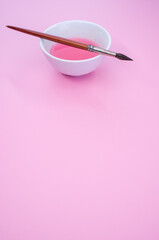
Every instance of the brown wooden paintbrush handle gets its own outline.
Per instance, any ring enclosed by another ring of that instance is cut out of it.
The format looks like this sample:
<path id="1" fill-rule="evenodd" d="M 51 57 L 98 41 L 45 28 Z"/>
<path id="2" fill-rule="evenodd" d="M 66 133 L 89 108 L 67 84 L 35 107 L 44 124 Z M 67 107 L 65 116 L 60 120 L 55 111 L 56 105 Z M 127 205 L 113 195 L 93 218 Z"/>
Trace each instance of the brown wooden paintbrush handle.
<path id="1" fill-rule="evenodd" d="M 68 39 L 55 36 L 48 34 L 35 31 L 22 28 L 11 26 L 7 26 L 7 27 L 12 29 L 18 31 L 31 35 L 42 38 L 48 40 L 56 42 L 62 44 L 78 48 L 85 50 L 88 50 L 88 45 L 83 43 L 78 42 Z"/>

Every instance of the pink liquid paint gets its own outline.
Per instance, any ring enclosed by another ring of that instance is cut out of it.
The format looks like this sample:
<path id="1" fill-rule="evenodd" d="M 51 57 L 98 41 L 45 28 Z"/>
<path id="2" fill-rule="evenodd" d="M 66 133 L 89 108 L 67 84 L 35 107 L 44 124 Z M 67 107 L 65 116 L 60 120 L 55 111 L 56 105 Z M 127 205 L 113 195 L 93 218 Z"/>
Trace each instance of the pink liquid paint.
<path id="1" fill-rule="evenodd" d="M 58 44 L 53 45 L 50 51 L 50 54 L 58 58 L 64 59 L 67 60 L 82 60 L 92 58 L 98 55 L 99 54 L 88 51 L 72 47 L 57 43 Z M 97 46 L 97 44 L 89 40 L 80 38 L 71 38 L 71 40 L 77 41 L 83 43 Z"/>

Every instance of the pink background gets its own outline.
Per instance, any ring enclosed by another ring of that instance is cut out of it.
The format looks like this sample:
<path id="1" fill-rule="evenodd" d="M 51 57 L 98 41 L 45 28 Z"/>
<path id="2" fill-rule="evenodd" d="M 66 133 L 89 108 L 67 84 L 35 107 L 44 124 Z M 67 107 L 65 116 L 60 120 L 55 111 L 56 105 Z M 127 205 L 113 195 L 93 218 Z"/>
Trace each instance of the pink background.
<path id="1" fill-rule="evenodd" d="M 45 240 L 129 240 L 159 240 L 159 234 L 159 68 L 159 33 L 158 29 L 159 17 L 159 0 L 148 1 L 106 0 L 73 0 L 63 1 L 57 0 L 41 1 L 1 0 L 0 9 L 1 26 L 0 35 L 0 138 L 0 240 Z M 4 28 L 8 24 L 43 31 L 51 25 L 58 22 L 73 19 L 78 19 L 91 21 L 101 25 L 108 30 L 112 38 L 112 50 L 123 53 L 133 58 L 134 62 L 119 61 L 110 57 L 105 57 L 104 62 L 96 71 L 86 76 L 74 78 L 62 75 L 54 70 L 44 57 L 39 45 L 39 39 Z"/>

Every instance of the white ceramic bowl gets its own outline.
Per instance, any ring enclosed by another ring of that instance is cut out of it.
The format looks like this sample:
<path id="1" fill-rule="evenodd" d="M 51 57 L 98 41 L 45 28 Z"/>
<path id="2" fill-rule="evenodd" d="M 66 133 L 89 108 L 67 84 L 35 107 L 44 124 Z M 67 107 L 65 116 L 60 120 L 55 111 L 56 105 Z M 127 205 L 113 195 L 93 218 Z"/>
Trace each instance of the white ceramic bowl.
<path id="1" fill-rule="evenodd" d="M 46 33 L 61 37 L 68 38 L 72 38 L 76 37 L 83 38 L 90 40 L 91 40 L 96 43 L 99 47 L 107 49 L 109 49 L 109 48 L 111 44 L 111 38 L 108 32 L 102 27 L 101 26 L 91 22 L 78 20 L 72 20 L 70 21 L 66 21 L 58 23 L 46 29 L 45 32 Z M 104 56 L 102 55 L 95 56 L 95 57 L 83 60 L 69 60 L 61 59 L 51 55 L 50 52 L 51 47 L 56 43 L 47 40 L 41 39 L 40 40 L 40 45 L 46 57 L 53 67 L 60 72 L 64 74 L 75 76 L 78 76 L 86 74 L 91 72 L 95 70 L 100 64 Z"/>

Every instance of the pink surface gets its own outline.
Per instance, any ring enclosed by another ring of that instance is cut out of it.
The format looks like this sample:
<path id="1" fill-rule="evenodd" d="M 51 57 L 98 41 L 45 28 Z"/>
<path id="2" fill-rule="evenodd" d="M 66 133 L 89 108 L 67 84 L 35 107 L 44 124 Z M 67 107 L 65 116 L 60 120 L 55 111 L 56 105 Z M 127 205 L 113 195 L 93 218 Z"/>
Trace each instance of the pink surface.
<path id="1" fill-rule="evenodd" d="M 54 45 L 53 45 L 50 51 L 50 54 L 58 58 L 69 60 L 82 60 L 92 58 L 96 56 L 98 56 L 98 54 L 93 52 L 87 51 L 77 48 L 72 47 L 65 45 L 63 45 L 58 43 Z M 87 39 L 77 38 L 71 38 L 71 40 L 72 40 L 87 44 L 88 45 L 92 45 L 96 46 L 98 45 L 94 42 Z"/>
<path id="2" fill-rule="evenodd" d="M 53 240 L 107 240 L 159 240 L 159 234 L 159 129 L 159 34 L 158 27 L 159 17 L 158 13 L 159 1 L 148 1 L 106 0 L 92 1 L 85 0 L 51 1 L 7 1 L 1 1 L 0 14 L 1 18 L 0 73 L 0 217 L 0 240 Z M 49 26 L 59 21 L 78 19 L 91 21 L 101 25 L 108 30 L 112 38 L 112 50 L 121 52 L 133 58 L 135 62 L 126 62 L 107 57 L 99 68 L 94 72 L 86 76 L 74 78 L 62 75 L 56 72 L 46 60 L 40 48 L 38 39 L 4 28 L 8 24 L 43 31 Z"/>

